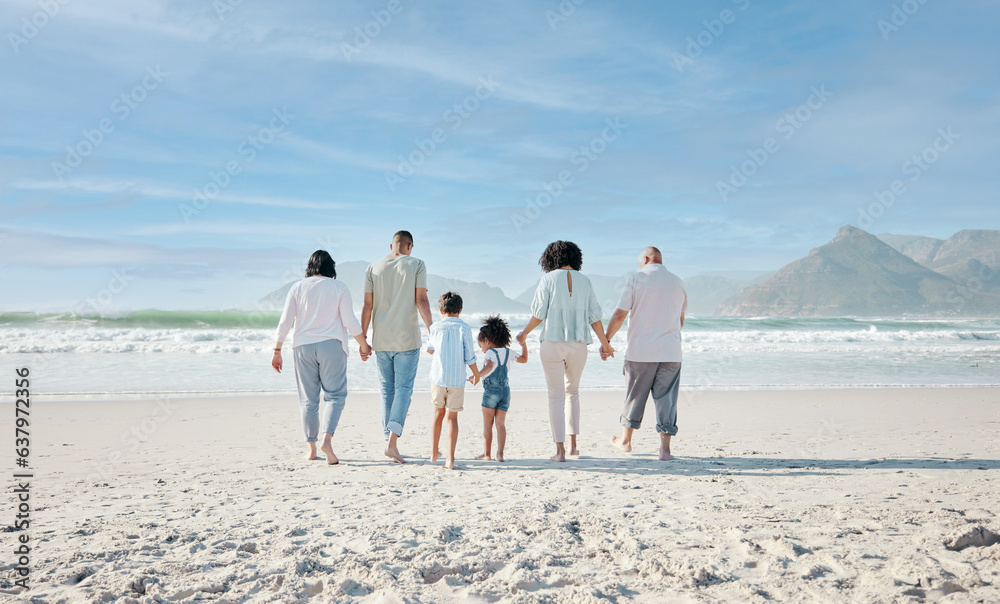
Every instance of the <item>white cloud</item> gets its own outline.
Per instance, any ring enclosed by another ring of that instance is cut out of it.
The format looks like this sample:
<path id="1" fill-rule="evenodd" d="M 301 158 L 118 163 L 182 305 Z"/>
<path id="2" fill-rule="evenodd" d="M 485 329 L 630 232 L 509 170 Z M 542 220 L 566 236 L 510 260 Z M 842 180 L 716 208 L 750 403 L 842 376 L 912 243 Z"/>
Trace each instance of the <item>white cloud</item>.
<path id="1" fill-rule="evenodd" d="M 72 191 L 86 193 L 130 193 L 148 198 L 170 200 L 186 203 L 192 202 L 193 190 L 186 191 L 155 184 L 143 184 L 136 181 L 109 179 L 77 179 L 60 181 L 52 180 L 24 180 L 13 183 L 12 187 L 17 189 L 34 190 Z M 304 200 L 282 197 L 268 196 L 237 195 L 221 193 L 210 200 L 214 203 L 254 205 L 278 208 L 322 210 L 341 210 L 355 208 L 356 204 Z"/>
<path id="2" fill-rule="evenodd" d="M 62 269 L 76 267 L 114 267 L 153 264 L 177 265 L 188 264 L 220 269 L 250 269 L 297 258 L 296 253 L 282 249 L 266 249 L 240 250 L 202 247 L 198 248 L 170 249 L 149 244 L 110 239 L 60 234 L 26 229 L 10 229 L 0 228 L 0 248 L 4 262 L 17 267 L 38 267 L 46 269 Z"/>

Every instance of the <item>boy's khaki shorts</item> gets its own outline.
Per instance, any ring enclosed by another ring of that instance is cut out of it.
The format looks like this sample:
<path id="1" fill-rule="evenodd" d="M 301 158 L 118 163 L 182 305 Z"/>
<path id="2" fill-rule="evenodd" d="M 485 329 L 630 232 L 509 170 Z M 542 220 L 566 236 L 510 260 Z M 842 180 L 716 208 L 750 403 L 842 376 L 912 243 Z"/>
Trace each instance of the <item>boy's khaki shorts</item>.
<path id="1" fill-rule="evenodd" d="M 432 400 L 435 407 L 440 408 L 445 408 L 450 412 L 459 412 L 463 410 L 464 398 L 464 387 L 446 388 L 432 384 L 431 388 Z"/>

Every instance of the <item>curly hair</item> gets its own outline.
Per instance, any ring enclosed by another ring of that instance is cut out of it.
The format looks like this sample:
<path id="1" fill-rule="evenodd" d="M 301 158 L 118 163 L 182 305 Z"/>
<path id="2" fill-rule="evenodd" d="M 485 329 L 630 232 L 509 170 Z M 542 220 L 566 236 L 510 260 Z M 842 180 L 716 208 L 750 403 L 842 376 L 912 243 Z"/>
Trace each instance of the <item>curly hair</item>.
<path id="1" fill-rule="evenodd" d="M 439 311 L 443 314 L 456 314 L 461 312 L 463 308 L 463 301 L 460 295 L 454 292 L 449 291 L 441 295 L 438 301 L 439 305 Z"/>
<path id="2" fill-rule="evenodd" d="M 489 342 L 493 347 L 504 348 L 510 345 L 511 335 L 507 322 L 496 315 L 485 318 L 483 324 L 479 332 L 478 339 L 481 342 Z"/>
<path id="3" fill-rule="evenodd" d="M 305 275 L 306 277 L 319 276 L 323 276 L 331 278 L 336 278 L 335 262 L 327 251 L 323 250 L 317 250 L 311 256 L 308 262 Z"/>
<path id="4" fill-rule="evenodd" d="M 577 271 L 581 270 L 582 264 L 582 252 L 578 246 L 573 242 L 560 240 L 549 244 L 546 248 L 541 257 L 539 263 L 545 272 L 550 272 L 564 266 L 568 266 Z"/>

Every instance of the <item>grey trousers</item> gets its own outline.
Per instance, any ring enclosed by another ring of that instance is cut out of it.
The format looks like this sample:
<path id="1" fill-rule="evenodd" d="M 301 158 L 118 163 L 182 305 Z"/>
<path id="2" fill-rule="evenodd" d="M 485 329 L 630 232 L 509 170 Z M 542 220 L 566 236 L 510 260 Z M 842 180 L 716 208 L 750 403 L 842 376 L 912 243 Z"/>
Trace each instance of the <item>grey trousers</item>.
<path id="1" fill-rule="evenodd" d="M 347 394 L 347 381 L 346 376 L 347 356 L 339 339 L 330 339 L 321 342 L 294 347 L 294 365 L 300 402 L 301 415 L 306 442 L 316 442 L 319 432 L 334 434 L 344 408 Z M 326 404 L 320 426 L 319 405 L 321 392 Z"/>
<path id="2" fill-rule="evenodd" d="M 652 393 L 656 414 L 656 431 L 671 435 L 677 434 L 677 404 L 681 363 L 673 362 L 635 362 L 625 360 L 624 371 L 627 381 L 627 393 L 621 422 L 624 427 L 635 429 L 640 427 L 648 397 Z"/>

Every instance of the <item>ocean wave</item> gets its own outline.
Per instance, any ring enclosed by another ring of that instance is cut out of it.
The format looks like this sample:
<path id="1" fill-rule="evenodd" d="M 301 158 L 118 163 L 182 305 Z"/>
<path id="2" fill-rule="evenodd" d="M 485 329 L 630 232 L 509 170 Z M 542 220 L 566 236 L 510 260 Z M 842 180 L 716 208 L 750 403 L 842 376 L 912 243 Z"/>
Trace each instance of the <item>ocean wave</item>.
<path id="1" fill-rule="evenodd" d="M 0 313 L 0 327 L 74 328 L 83 326 L 131 328 L 254 329 L 272 329 L 279 320 L 281 308 L 270 308 L 263 310 L 243 310 L 239 309 L 182 311 L 152 309 L 111 313 Z M 847 317 L 819 318 L 793 317 L 701 317 L 688 315 L 686 329 L 697 331 L 867 331 L 934 331 L 939 330 L 1000 331 L 1000 318 L 869 318 Z M 521 329 L 530 319 L 529 313 L 500 313 L 513 329 Z M 466 313 L 461 317 L 475 328 L 491 313 Z M 606 315 L 613 309 L 606 308 Z"/>
<path id="2" fill-rule="evenodd" d="M 7 353 L 197 353 L 201 354 L 236 353 L 258 353 L 272 349 L 274 332 L 270 330 L 226 329 L 207 330 L 195 329 L 149 329 L 145 328 L 117 329 L 97 327 L 79 327 L 72 329 L 49 329 L 45 330 L 10 328 L 3 329 L 3 337 L 0 343 L 0 354 Z"/>
<path id="3" fill-rule="evenodd" d="M 78 324 L 71 327 L 53 326 L 45 329 L 20 325 L 0 328 L 0 354 L 27 353 L 133 353 L 256 354 L 271 351 L 274 337 L 274 329 L 220 328 L 172 328 L 116 327 Z M 931 352 L 942 346 L 988 346 L 992 342 L 1000 342 L 1000 329 L 988 331 L 971 331 L 950 329 L 930 330 L 902 330 L 888 331 L 869 328 L 852 330 L 772 330 L 750 329 L 710 330 L 684 329 L 684 350 L 695 352 L 766 350 L 796 352 L 846 352 L 904 349 Z M 626 348 L 626 333 L 623 329 L 611 341 L 619 352 Z M 535 356 L 539 352 L 538 331 L 529 336 L 529 353 Z M 599 345 L 595 342 L 590 347 L 592 353 L 596 353 Z M 352 339 L 350 347 L 357 348 Z"/>
<path id="4" fill-rule="evenodd" d="M 782 331 L 760 330 L 700 331 L 684 331 L 684 338 L 687 343 L 704 345 L 731 343 L 790 344 L 852 343 L 937 342 L 978 340 L 987 341 L 1000 341 L 1000 330 L 988 331 L 963 331 L 951 329 L 929 330 L 907 330 L 885 331 L 870 328 L 862 330 Z"/>
<path id="5" fill-rule="evenodd" d="M 263 311 L 230 310 L 208 311 L 179 311 L 147 310 L 100 314 L 94 313 L 0 313 L 0 327 L 76 328 L 83 327 L 155 328 L 250 329 L 273 327 L 279 322 L 281 311 L 279 309 Z"/>

